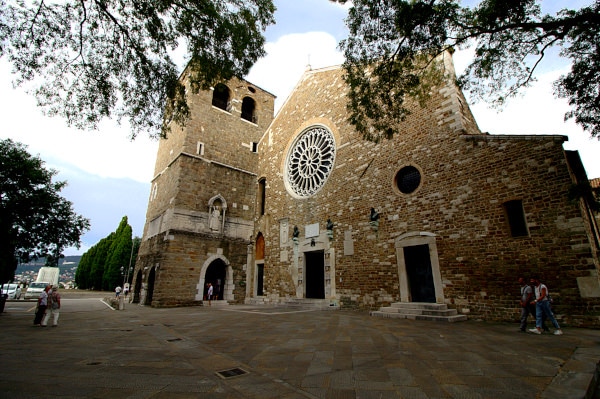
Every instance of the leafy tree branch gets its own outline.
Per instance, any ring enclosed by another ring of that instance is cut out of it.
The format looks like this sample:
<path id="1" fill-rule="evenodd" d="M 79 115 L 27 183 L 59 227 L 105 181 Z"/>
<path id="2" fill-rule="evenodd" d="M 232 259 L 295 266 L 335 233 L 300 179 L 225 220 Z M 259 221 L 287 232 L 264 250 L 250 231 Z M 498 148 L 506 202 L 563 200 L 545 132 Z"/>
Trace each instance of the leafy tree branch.
<path id="1" fill-rule="evenodd" d="M 589 6 L 578 9 L 562 9 L 554 15 L 542 15 L 539 0 L 483 0 L 473 7 L 462 7 L 457 0 L 353 0 L 347 21 L 350 37 L 339 44 L 345 55 L 346 80 L 350 87 L 349 102 L 350 120 L 365 138 L 377 141 L 397 133 L 397 125 L 408 113 L 405 102 L 408 96 L 424 96 L 428 90 L 419 90 L 419 86 L 428 84 L 425 80 L 446 73 L 441 62 L 437 62 L 437 74 L 428 72 L 431 63 L 449 50 L 474 48 L 474 59 L 456 82 L 464 89 L 470 92 L 473 99 L 500 105 L 534 83 L 536 73 L 551 48 L 559 48 L 561 56 L 571 62 L 571 72 L 555 81 L 555 95 L 568 100 L 573 109 L 564 118 L 572 118 L 593 136 L 600 134 L 600 49 L 600 1 L 596 0 Z M 345 4 L 345 0 L 330 0 Z"/>
<path id="2" fill-rule="evenodd" d="M 169 127 L 167 120 L 185 123 L 189 115 L 184 88 L 179 79 L 180 72 L 172 57 L 172 52 L 180 45 L 185 47 L 190 64 L 188 72 L 193 83 L 192 90 L 205 89 L 234 76 L 242 78 L 258 58 L 264 55 L 264 29 L 273 22 L 274 6 L 271 0 L 71 0 L 58 2 L 8 0 L 0 2 L 0 57 L 4 57 L 12 64 L 16 84 L 31 87 L 40 107 L 47 115 L 63 117 L 69 125 L 82 129 L 96 129 L 101 120 L 111 118 L 120 123 L 127 119 L 133 139 L 139 132 L 155 137 L 168 135 Z"/>

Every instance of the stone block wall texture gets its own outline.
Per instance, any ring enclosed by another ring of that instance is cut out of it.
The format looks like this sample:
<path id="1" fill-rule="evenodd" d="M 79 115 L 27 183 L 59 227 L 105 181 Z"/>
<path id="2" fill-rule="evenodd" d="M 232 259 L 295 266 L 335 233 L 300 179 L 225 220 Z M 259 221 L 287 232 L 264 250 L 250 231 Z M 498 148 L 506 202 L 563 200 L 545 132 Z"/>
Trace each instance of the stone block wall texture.
<path id="1" fill-rule="evenodd" d="M 152 306 L 159 307 L 188 306 L 195 305 L 200 302 L 194 298 L 203 293 L 198 291 L 202 268 L 207 260 L 219 252 L 229 261 L 233 272 L 232 279 L 234 283 L 247 280 L 245 271 L 247 242 L 240 242 L 235 240 L 221 239 L 206 235 L 200 235 L 177 231 L 170 231 L 172 239 L 164 240 L 162 236 L 155 236 L 144 242 L 147 249 L 139 258 L 136 267 L 140 266 L 143 271 L 145 267 L 151 268 L 157 264 L 161 265 L 156 271 L 156 281 L 153 293 Z M 236 283 L 233 293 L 234 299 L 228 302 L 235 303 L 243 303 L 245 296 L 245 288 Z"/>
<path id="2" fill-rule="evenodd" d="M 257 143 L 273 118 L 274 100 L 273 95 L 246 81 L 234 79 L 226 83 L 231 92 L 229 110 L 223 110 L 212 105 L 213 90 L 203 91 L 193 95 L 185 74 L 181 75 L 188 88 L 191 118 L 185 126 L 172 126 L 170 136 L 160 141 L 143 237 L 136 266 L 135 279 L 141 269 L 146 284 L 150 269 L 155 268 L 156 278 L 152 295 L 152 306 L 171 306 L 196 303 L 196 285 L 200 282 L 202 264 L 219 250 L 230 263 L 235 281 L 246 281 L 244 269 L 247 261 L 247 246 L 251 241 L 257 185 L 256 173 L 258 157 L 252 143 Z M 208 225 L 209 201 L 218 196 L 226 204 L 224 228 L 219 232 L 211 231 Z M 251 122 L 241 118 L 241 107 L 244 96 L 255 100 L 255 121 Z M 245 290 L 240 287 L 235 287 L 232 302 L 244 300 Z"/>
<path id="3" fill-rule="evenodd" d="M 519 276 L 539 275 L 554 297 L 556 314 L 565 324 L 600 327 L 600 297 L 582 297 L 577 281 L 585 281 L 589 292 L 596 292 L 598 260 L 583 205 L 566 197 L 575 177 L 563 152 L 563 136 L 494 136 L 481 133 L 461 91 L 451 82 L 433 89 L 425 107 L 408 101 L 411 114 L 401 123 L 399 136 L 377 143 L 365 141 L 347 121 L 345 81 L 340 67 L 306 72 L 274 120 L 272 95 L 244 81 L 236 80 L 226 83 L 233 93 L 229 112 L 211 106 L 212 90 L 190 95 L 191 119 L 185 127 L 174 126 L 170 137 L 160 143 L 144 235 L 134 276 L 143 271 L 144 280 L 152 268 L 157 271 L 152 306 L 194 305 L 203 266 L 216 252 L 224 256 L 233 270 L 233 302 L 241 302 L 256 294 L 255 265 L 248 258 L 248 246 L 261 234 L 264 238 L 264 276 L 262 301 L 275 303 L 302 296 L 304 254 L 297 254 L 292 237 L 293 225 L 300 228 L 299 244 L 308 245 L 306 226 L 319 224 L 316 248 L 323 248 L 327 298 L 345 307 L 375 309 L 400 300 L 400 272 L 396 245 L 404 236 L 435 236 L 444 303 L 472 318 L 501 321 L 518 320 Z M 315 195 L 301 200 L 291 195 L 285 187 L 285 161 L 294 140 L 306 129 L 317 124 L 329 128 L 336 140 L 335 166 L 325 184 Z M 512 238 L 503 204 L 512 200 L 522 200 L 529 235 Z M 227 203 L 225 230 L 216 233 L 207 228 L 209 201 L 219 194 Z M 413 166 L 421 173 L 421 183 L 415 192 L 403 195 L 396 185 L 396 174 L 405 166 Z M 248 95 L 256 100 L 257 124 L 240 119 L 241 100 Z M 265 179 L 265 215 L 255 208 L 260 179 Z M 380 212 L 379 228 L 374 230 L 368 220 L 371 207 Z M 328 218 L 335 224 L 331 241 L 324 230 Z M 289 226 L 286 238 L 279 232 L 282 225 Z M 258 154 L 250 150 L 258 142 Z M 240 280 L 250 285 L 243 289 Z"/>
<path id="4" fill-rule="evenodd" d="M 514 320 L 518 319 L 519 275 L 539 275 L 554 295 L 556 312 L 565 323 L 598 325 L 599 298 L 581 298 L 576 277 L 596 275 L 596 263 L 579 204 L 568 200 L 567 191 L 573 182 L 564 154 L 561 136 L 492 136 L 480 133 L 461 92 L 452 83 L 434 90 L 425 108 L 410 103 L 411 114 L 401 125 L 401 135 L 377 144 L 363 140 L 347 122 L 346 91 L 340 68 L 330 68 L 306 73 L 260 142 L 259 177 L 267 180 L 266 215 L 256 218 L 256 233 L 263 233 L 265 240 L 265 297 L 274 299 L 297 296 L 290 278 L 290 259 L 281 259 L 280 252 L 289 245 L 280 243 L 278 219 L 289 218 L 289 226 L 319 223 L 322 232 L 328 217 L 334 222 L 335 286 L 335 299 L 350 306 L 373 309 L 400 300 L 399 277 L 395 245 L 396 239 L 407 233 L 423 232 L 435 234 L 445 303 L 470 317 L 491 320 Z M 298 199 L 289 194 L 284 185 L 284 164 L 290 145 L 303 130 L 315 124 L 325 125 L 335 135 L 337 151 L 334 169 L 322 189 L 310 198 Z M 525 237 L 511 237 L 503 203 L 515 199 L 522 201 L 530 234 Z M 396 172 L 408 165 L 417 167 L 422 179 L 419 188 L 411 194 L 402 194 L 395 185 Z M 379 230 L 375 233 L 369 224 L 369 212 L 372 206 L 381 214 Z M 351 231 L 354 255 L 344 255 L 344 234 Z"/>

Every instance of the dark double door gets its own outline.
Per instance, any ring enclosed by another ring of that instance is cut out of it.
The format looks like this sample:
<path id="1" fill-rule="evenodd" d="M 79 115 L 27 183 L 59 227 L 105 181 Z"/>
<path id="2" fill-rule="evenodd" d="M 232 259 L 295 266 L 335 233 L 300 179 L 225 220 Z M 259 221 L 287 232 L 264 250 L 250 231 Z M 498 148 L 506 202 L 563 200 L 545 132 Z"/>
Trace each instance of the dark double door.
<path id="1" fill-rule="evenodd" d="M 305 264 L 304 277 L 306 290 L 305 295 L 306 298 L 323 299 L 325 298 L 325 283 L 324 260 L 324 252 L 322 251 L 305 252 Z"/>
<path id="2" fill-rule="evenodd" d="M 411 296 L 411 302 L 424 302 L 435 303 L 436 299 L 430 255 L 429 246 L 425 245 L 420 245 L 405 247 L 404 252 L 405 264 Z"/>

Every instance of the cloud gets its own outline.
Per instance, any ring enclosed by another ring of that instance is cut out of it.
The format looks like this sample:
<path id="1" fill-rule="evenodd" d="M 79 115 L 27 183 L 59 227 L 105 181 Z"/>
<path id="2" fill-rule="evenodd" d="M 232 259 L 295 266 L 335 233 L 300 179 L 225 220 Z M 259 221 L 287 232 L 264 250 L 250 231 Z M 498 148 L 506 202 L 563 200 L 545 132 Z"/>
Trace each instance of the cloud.
<path id="1" fill-rule="evenodd" d="M 127 178 L 102 178 L 74 168 L 62 169 L 58 176 L 60 180 L 65 180 L 69 183 L 62 191 L 63 196 L 72 202 L 76 212 L 90 220 L 91 227 L 89 231 L 82 236 L 82 249 L 70 248 L 65 251 L 65 255 L 78 254 L 82 253 L 116 230 L 123 216 L 128 216 L 128 222 L 132 227 L 133 235 L 141 237 L 145 221 L 146 209 L 150 188 L 150 183 L 143 183 Z"/>
<path id="2" fill-rule="evenodd" d="M 309 65 L 314 69 L 341 64 L 344 56 L 337 50 L 337 41 L 333 36 L 325 32 L 308 32 L 310 33 L 284 35 L 274 42 L 268 42 L 265 47 L 267 55 L 256 63 L 247 76 L 247 80 L 277 96 L 275 104 L 275 113 L 281 107 Z"/>
<path id="3" fill-rule="evenodd" d="M 141 136 L 132 142 L 128 139 L 129 131 L 126 127 L 119 127 L 110 122 L 103 123 L 98 131 L 82 131 L 67 127 L 65 121 L 57 117 L 52 118 L 44 116 L 36 105 L 34 97 L 25 93 L 22 88 L 12 89 L 10 69 L 5 60 L 0 60 L 0 88 L 3 94 L 0 98 L 0 117 L 3 121 L 0 139 L 8 138 L 26 145 L 29 153 L 45 161 L 45 167 L 59 171 L 56 179 L 69 183 L 60 194 L 72 203 L 76 212 L 91 221 L 91 229 L 82 238 L 82 247 L 78 250 L 72 247 L 65 250 L 65 255 L 81 254 L 117 228 L 122 217 L 127 216 L 135 235 L 141 236 L 144 223 L 151 179 L 153 174 L 158 142 Z"/>
<path id="4" fill-rule="evenodd" d="M 128 177 L 140 182 L 149 182 L 152 176 L 158 142 L 141 136 L 134 141 L 128 139 L 129 131 L 127 126 L 119 126 L 109 121 L 102 123 L 98 131 L 83 131 L 68 127 L 63 119 L 56 117 L 46 117 L 36 105 L 35 98 L 27 93 L 22 88 L 12 89 L 10 68 L 5 60 L 0 60 L 0 89 L 4 95 L 0 97 L 0 117 L 3 121 L 3 128 L 0 134 L 0 138 L 9 138 L 27 145 L 29 152 L 33 155 L 40 154 L 45 161 L 60 160 L 62 167 L 74 166 L 93 175 L 109 178 L 121 178 Z"/>

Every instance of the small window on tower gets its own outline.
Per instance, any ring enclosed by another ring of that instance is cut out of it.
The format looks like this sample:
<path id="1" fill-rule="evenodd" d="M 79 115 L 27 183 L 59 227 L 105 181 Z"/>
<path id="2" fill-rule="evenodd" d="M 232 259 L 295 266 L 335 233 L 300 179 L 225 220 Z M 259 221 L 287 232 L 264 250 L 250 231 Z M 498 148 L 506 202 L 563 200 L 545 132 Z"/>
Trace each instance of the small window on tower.
<path id="1" fill-rule="evenodd" d="M 529 234 L 528 228 L 525 216 L 523 205 L 521 200 L 512 200 L 506 202 L 503 204 L 508 223 L 512 237 L 517 237 L 528 236 Z"/>
<path id="2" fill-rule="evenodd" d="M 204 154 L 204 143 L 201 142 L 197 142 L 197 155 L 203 156 Z"/>
<path id="3" fill-rule="evenodd" d="M 150 199 L 150 201 L 153 201 L 157 196 L 157 192 L 158 188 L 157 187 L 157 183 L 154 183 L 152 187 Z"/>
<path id="4" fill-rule="evenodd" d="M 258 199 L 257 197 L 259 215 L 261 216 L 265 214 L 265 210 L 266 190 L 266 180 L 267 179 L 263 178 L 259 180 L 258 185 Z"/>
<path id="5" fill-rule="evenodd" d="M 255 142 L 250 143 L 252 144 L 252 151 L 253 153 L 257 153 L 258 151 L 258 144 L 259 143 Z"/>

